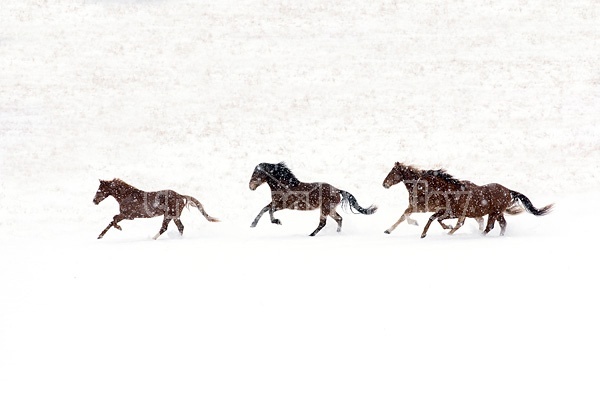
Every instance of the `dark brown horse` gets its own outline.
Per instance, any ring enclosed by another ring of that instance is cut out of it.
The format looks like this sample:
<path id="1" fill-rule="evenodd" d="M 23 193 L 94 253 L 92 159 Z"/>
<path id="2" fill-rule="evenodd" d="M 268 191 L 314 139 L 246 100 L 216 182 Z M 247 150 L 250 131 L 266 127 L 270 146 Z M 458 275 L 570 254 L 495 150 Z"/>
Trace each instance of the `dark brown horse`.
<path id="1" fill-rule="evenodd" d="M 494 227 L 495 221 L 498 220 L 501 228 L 500 236 L 504 235 L 507 223 L 503 213 L 516 214 L 523 209 L 516 204 L 520 204 L 526 211 L 536 216 L 541 216 L 546 215 L 553 210 L 553 204 L 547 205 L 540 209 L 534 207 L 531 201 L 524 195 L 520 193 L 509 189 L 497 183 L 492 183 L 481 186 L 475 185 L 469 188 L 468 196 L 465 197 L 451 198 L 446 209 L 441 209 L 431 215 L 420 237 L 424 238 L 433 220 L 437 219 L 441 223 L 442 220 L 450 218 L 459 218 L 456 227 L 449 232 L 451 234 L 461 227 L 466 217 L 480 217 L 488 214 L 488 222 L 483 234 L 489 233 Z M 441 177 L 441 179 L 448 179 L 448 177 Z"/>
<path id="2" fill-rule="evenodd" d="M 354 196 L 347 192 L 336 188 L 326 183 L 306 183 L 299 181 L 284 163 L 273 164 L 261 163 L 255 167 L 249 183 L 249 189 L 254 190 L 262 184 L 267 183 L 271 190 L 272 201 L 262 209 L 252 223 L 250 227 L 255 227 L 264 213 L 268 211 L 272 223 L 281 225 L 281 222 L 273 216 L 274 212 L 284 209 L 303 210 L 312 210 L 320 208 L 320 223 L 310 236 L 314 236 L 325 226 L 327 217 L 332 217 L 338 224 L 337 232 L 341 232 L 342 218 L 336 211 L 337 204 L 348 205 L 359 213 L 367 215 L 372 214 L 378 209 L 373 205 L 365 209 L 360 206 Z"/>
<path id="3" fill-rule="evenodd" d="M 160 230 L 152 239 L 156 239 L 167 230 L 168 225 L 172 219 L 182 235 L 184 227 L 180 220 L 180 216 L 184 207 L 191 205 L 197 208 L 208 221 L 213 222 L 218 222 L 219 220 L 208 215 L 199 201 L 191 196 L 181 195 L 171 190 L 165 190 L 154 192 L 146 192 L 138 189 L 130 185 L 119 179 L 114 179 L 110 181 L 100 180 L 100 184 L 93 201 L 96 205 L 109 196 L 113 196 L 119 204 L 120 209 L 120 213 L 114 216 L 112 221 L 100 234 L 98 238 L 100 240 L 110 228 L 114 227 L 120 230 L 123 229 L 117 224 L 124 219 L 131 220 L 137 218 L 147 218 L 163 216 L 163 222 Z"/>
<path id="4" fill-rule="evenodd" d="M 443 170 L 423 170 L 397 162 L 383 181 L 383 187 L 388 188 L 403 181 L 409 194 L 409 204 L 399 220 L 384 232 L 389 234 L 402 222 L 406 219 L 409 224 L 417 225 L 416 221 L 409 217 L 413 213 L 436 212 L 440 210 L 444 210 L 448 208 L 450 197 L 463 196 L 475 185 L 471 182 L 467 181 L 460 181 L 453 178 Z M 440 225 L 445 229 L 452 229 L 451 234 L 460 227 L 453 228 L 445 224 L 439 219 Z M 479 224 L 480 230 L 483 230 L 483 219 L 481 216 L 475 218 Z M 444 177 L 448 179 L 437 179 Z"/>

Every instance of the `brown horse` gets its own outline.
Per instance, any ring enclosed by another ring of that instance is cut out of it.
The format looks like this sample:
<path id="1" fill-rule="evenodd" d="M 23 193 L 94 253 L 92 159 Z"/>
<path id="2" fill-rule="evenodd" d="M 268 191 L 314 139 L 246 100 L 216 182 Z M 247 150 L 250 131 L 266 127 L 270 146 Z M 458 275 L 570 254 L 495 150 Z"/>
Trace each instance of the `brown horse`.
<path id="1" fill-rule="evenodd" d="M 318 226 L 309 236 L 314 236 L 325 226 L 327 217 L 332 217 L 338 224 L 337 232 L 341 232 L 342 218 L 336 211 L 337 204 L 348 205 L 359 213 L 367 215 L 372 214 L 378 209 L 373 205 L 365 209 L 360 206 L 354 196 L 347 192 L 336 188 L 326 183 L 306 183 L 299 181 L 284 163 L 273 164 L 261 163 L 255 167 L 249 183 L 249 189 L 254 190 L 265 182 L 270 186 L 272 201 L 262 209 L 252 223 L 250 227 L 255 227 L 263 214 L 268 211 L 273 224 L 282 224 L 279 220 L 274 218 L 273 213 L 282 209 L 305 210 L 312 210 L 320 208 L 320 221 Z"/>
<path id="2" fill-rule="evenodd" d="M 394 166 L 383 181 L 384 188 L 388 188 L 403 181 L 409 194 L 409 205 L 398 221 L 384 232 L 389 234 L 402 222 L 406 219 L 409 224 L 417 225 L 416 221 L 409 217 L 413 213 L 437 212 L 439 210 L 445 210 L 448 206 L 450 197 L 463 196 L 475 185 L 471 182 L 467 181 L 460 181 L 453 178 L 443 170 L 421 170 L 415 167 L 396 162 Z M 450 233 L 454 233 L 460 226 L 453 228 L 443 223 L 440 218 L 439 223 L 445 229 L 452 229 Z M 483 217 L 476 217 L 480 230 L 483 230 Z M 437 179 L 443 177 L 447 179 Z"/>
<path id="3" fill-rule="evenodd" d="M 525 210 L 536 216 L 542 216 L 547 214 L 553 210 L 553 204 L 550 204 L 540 209 L 534 207 L 531 201 L 524 195 L 520 193 L 509 189 L 497 183 L 493 183 L 482 186 L 474 185 L 469 188 L 468 197 L 450 198 L 447 209 L 441 209 L 431 215 L 422 233 L 421 238 L 424 238 L 433 220 L 437 218 L 440 224 L 442 220 L 452 218 L 459 218 L 456 227 L 449 232 L 451 234 L 461 227 L 466 217 L 480 217 L 488 214 L 488 222 L 483 234 L 489 233 L 494 227 L 495 221 L 498 220 L 501 228 L 500 236 L 504 235 L 507 223 L 503 213 L 515 214 L 523 210 L 515 204 L 520 203 Z M 448 177 L 442 177 L 442 179 L 448 179 Z"/>
<path id="4" fill-rule="evenodd" d="M 113 196 L 119 204 L 120 209 L 120 213 L 114 216 L 112 222 L 99 234 L 98 239 L 101 239 L 108 230 L 112 227 L 122 230 L 118 223 L 123 220 L 131 220 L 137 218 L 147 218 L 163 216 L 163 222 L 160 231 L 152 239 L 156 239 L 167 230 L 168 225 L 172 219 L 182 235 L 184 227 L 180 220 L 180 216 L 184 207 L 191 205 L 197 208 L 208 221 L 213 222 L 219 222 L 219 220 L 208 215 L 200 202 L 191 196 L 181 195 L 171 190 L 164 190 L 156 192 L 146 192 L 138 189 L 130 185 L 119 179 L 114 179 L 110 181 L 100 180 L 100 184 L 93 201 L 96 205 L 109 196 Z"/>

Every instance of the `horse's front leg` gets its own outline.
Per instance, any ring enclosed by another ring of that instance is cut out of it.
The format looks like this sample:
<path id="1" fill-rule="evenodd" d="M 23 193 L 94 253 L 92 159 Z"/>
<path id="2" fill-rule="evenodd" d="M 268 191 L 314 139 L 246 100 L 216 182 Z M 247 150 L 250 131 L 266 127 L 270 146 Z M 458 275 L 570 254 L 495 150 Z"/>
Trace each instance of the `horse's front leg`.
<path id="1" fill-rule="evenodd" d="M 449 231 L 448 234 L 451 235 L 456 232 L 459 228 L 463 226 L 466 219 L 466 217 L 460 217 L 457 222 L 456 226 Z"/>
<path id="2" fill-rule="evenodd" d="M 279 225 L 281 225 L 281 221 L 278 219 L 274 218 L 274 212 L 277 211 L 274 206 L 270 206 L 272 207 L 269 210 L 269 214 L 271 222 L 271 223 Z"/>
<path id="3" fill-rule="evenodd" d="M 398 221 L 385 231 L 386 234 L 390 234 L 398 225 L 406 219 L 408 223 L 412 224 L 417 225 L 416 221 L 412 219 L 409 217 L 412 212 L 412 207 L 408 207 L 402 215 Z"/>
<path id="4" fill-rule="evenodd" d="M 432 222 L 437 219 L 441 218 L 445 215 L 446 211 L 447 210 L 443 209 L 438 211 L 431 215 L 421 235 L 421 238 L 425 238 L 428 230 Z"/>
<path id="5" fill-rule="evenodd" d="M 416 226 L 418 226 L 418 224 L 417 220 L 414 219 L 409 216 L 406 216 L 406 220 L 408 224 Z"/>
<path id="6" fill-rule="evenodd" d="M 270 218 L 272 223 L 276 224 L 281 225 L 281 222 L 277 219 L 275 219 L 273 213 L 277 210 L 275 210 L 272 202 L 271 202 L 261 210 L 254 220 L 251 225 L 252 228 L 255 227 L 262 216 L 265 212 L 269 211 Z"/>
<path id="7" fill-rule="evenodd" d="M 101 239 L 111 227 L 115 227 L 119 230 L 123 230 L 122 229 L 118 224 L 118 222 L 122 221 L 122 220 L 127 218 L 121 214 L 120 214 L 113 216 L 113 221 L 111 221 L 108 225 L 100 234 L 97 239 Z"/>

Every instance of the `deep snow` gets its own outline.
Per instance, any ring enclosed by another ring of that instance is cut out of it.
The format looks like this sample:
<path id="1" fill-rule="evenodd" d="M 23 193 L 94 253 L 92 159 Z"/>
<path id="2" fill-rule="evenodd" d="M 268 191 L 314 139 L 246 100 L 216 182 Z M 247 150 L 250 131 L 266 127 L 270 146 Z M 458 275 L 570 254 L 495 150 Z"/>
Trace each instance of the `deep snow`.
<path id="1" fill-rule="evenodd" d="M 600 396 L 599 287 L 594 209 L 600 202 L 600 114 L 600 5 L 593 1 L 434 2 L 430 1 L 165 1 L 107 0 L 2 2 L 0 10 L 0 399 L 260 398 L 265 399 L 349 398 L 590 399 Z M 403 223 L 390 236 L 382 233 L 400 217 L 408 201 L 404 187 L 383 188 L 381 183 L 395 161 L 446 170 L 458 177 L 480 183 L 497 182 L 527 195 L 539 207 L 554 202 L 555 212 L 539 219 L 529 214 L 509 217 L 506 237 L 480 236 L 472 219 L 452 237 L 433 224 L 426 239 L 418 238 L 428 215 L 416 214 L 420 228 Z M 266 215 L 253 230 L 248 225 L 270 198 L 266 186 L 250 192 L 247 184 L 256 163 L 285 161 L 302 181 L 326 181 L 355 195 L 361 205 L 379 204 L 379 211 L 370 217 L 343 213 L 344 231 L 337 235 L 332 219 L 316 238 L 308 237 L 319 221 L 317 212 L 280 211 L 281 226 L 271 225 Z M 144 190 L 172 189 L 198 198 L 221 223 L 207 223 L 195 209 L 183 211 L 184 237 L 173 227 L 157 241 L 150 240 L 160 227 L 160 219 L 124 221 L 122 232 L 111 229 L 101 241 L 95 239 L 118 209 L 113 199 L 91 204 L 99 180 L 116 176 Z"/>

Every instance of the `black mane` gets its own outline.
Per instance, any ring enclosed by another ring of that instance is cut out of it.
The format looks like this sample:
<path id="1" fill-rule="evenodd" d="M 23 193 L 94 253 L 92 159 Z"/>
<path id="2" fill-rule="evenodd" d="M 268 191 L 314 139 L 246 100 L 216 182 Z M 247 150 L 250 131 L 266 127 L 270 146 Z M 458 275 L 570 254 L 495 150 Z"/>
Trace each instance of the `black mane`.
<path id="1" fill-rule="evenodd" d="M 461 181 L 454 177 L 445 170 L 443 169 L 439 169 L 435 170 L 426 170 L 422 171 L 423 174 L 441 178 L 443 180 L 451 184 L 459 186 L 462 186 L 463 184 Z"/>
<path id="2" fill-rule="evenodd" d="M 297 186 L 300 182 L 291 171 L 284 162 L 279 162 L 281 163 L 273 164 L 263 163 L 259 165 L 262 170 L 268 174 L 269 178 L 274 179 L 278 183 L 283 184 L 287 186 Z"/>

